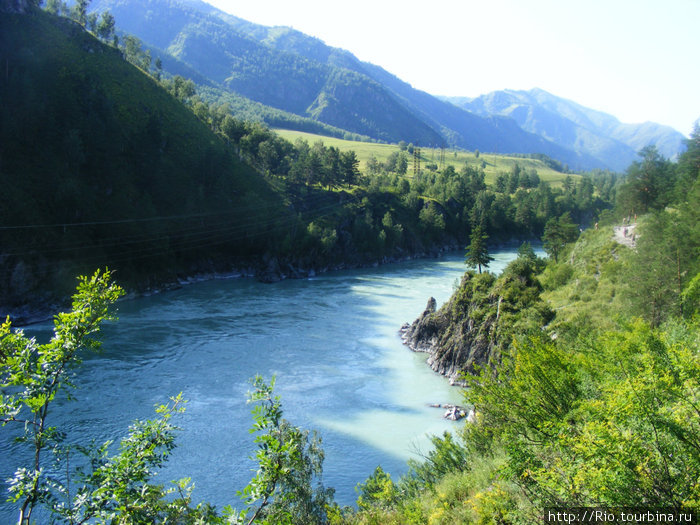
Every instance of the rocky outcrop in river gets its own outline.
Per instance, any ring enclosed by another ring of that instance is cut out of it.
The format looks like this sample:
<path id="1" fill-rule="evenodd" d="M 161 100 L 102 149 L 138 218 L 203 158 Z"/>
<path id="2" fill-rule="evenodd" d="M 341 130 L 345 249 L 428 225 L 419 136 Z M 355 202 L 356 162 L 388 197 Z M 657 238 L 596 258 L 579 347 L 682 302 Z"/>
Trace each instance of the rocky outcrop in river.
<path id="1" fill-rule="evenodd" d="M 488 274 L 477 276 L 468 273 L 464 276 L 460 288 L 445 305 L 436 311 L 436 300 L 431 297 L 423 313 L 411 324 L 405 324 L 400 331 L 404 343 L 414 351 L 428 353 L 427 363 L 435 371 L 448 377 L 453 384 L 463 384 L 463 374 L 468 373 L 475 373 L 475 366 L 487 364 L 495 347 L 495 326 L 498 319 L 498 297 L 473 293 L 473 280 L 477 279 L 488 285 L 487 281 L 493 281 L 493 277 Z"/>
<path id="2" fill-rule="evenodd" d="M 448 377 L 452 384 L 464 384 L 464 375 L 476 373 L 479 367 L 498 361 L 502 350 L 508 346 L 514 337 L 532 331 L 537 331 L 552 318 L 553 312 L 539 299 L 540 285 L 534 275 L 538 263 L 536 259 L 519 258 L 510 265 L 498 279 L 491 274 L 475 274 L 469 271 L 463 277 L 460 285 L 448 302 L 438 309 L 434 298 L 430 298 L 424 311 L 411 325 L 407 323 L 399 330 L 404 343 L 414 351 L 428 353 L 427 363 L 435 371 Z"/>

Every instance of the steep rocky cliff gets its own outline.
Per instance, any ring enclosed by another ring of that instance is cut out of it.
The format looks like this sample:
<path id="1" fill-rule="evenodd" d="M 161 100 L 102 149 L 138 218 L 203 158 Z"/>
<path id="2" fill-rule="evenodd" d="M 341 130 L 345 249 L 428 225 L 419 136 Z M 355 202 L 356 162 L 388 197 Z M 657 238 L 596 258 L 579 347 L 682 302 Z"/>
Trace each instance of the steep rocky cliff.
<path id="1" fill-rule="evenodd" d="M 466 272 L 459 287 L 447 303 L 437 310 L 435 298 L 430 298 L 424 312 L 411 325 L 405 324 L 401 330 L 402 339 L 412 350 L 429 354 L 427 363 L 435 371 L 450 378 L 452 384 L 463 384 L 463 374 L 476 372 L 477 368 L 499 360 L 501 352 L 509 346 L 513 338 L 525 334 L 531 330 L 538 330 L 552 318 L 553 314 L 539 298 L 541 287 L 534 275 L 540 263 L 536 258 L 520 257 L 511 263 L 499 278 L 487 273 L 478 275 L 472 272 Z"/>

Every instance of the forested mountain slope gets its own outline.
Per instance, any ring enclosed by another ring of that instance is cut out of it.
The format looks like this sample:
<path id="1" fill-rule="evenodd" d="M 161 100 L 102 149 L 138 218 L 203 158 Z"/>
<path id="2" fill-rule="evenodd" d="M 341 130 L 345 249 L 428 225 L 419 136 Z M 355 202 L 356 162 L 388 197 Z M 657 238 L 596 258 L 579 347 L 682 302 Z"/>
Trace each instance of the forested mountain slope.
<path id="1" fill-rule="evenodd" d="M 544 153 L 576 169 L 601 167 L 600 163 L 585 153 L 574 152 L 521 129 L 511 120 L 498 117 L 483 118 L 413 88 L 378 66 L 361 62 L 349 52 L 329 47 L 319 40 L 289 28 L 260 26 L 226 14 L 198 0 L 149 0 L 145 3 L 132 0 L 96 0 L 91 7 L 97 11 L 109 10 L 115 15 L 118 27 L 175 56 L 221 87 L 270 106 L 356 133 L 391 142 L 403 141 L 435 146 L 458 146 L 466 149 L 507 153 Z"/>
<path id="2" fill-rule="evenodd" d="M 468 148 L 494 152 L 541 152 L 569 164 L 573 167 L 593 166 L 596 162 L 584 152 L 577 155 L 529 133 L 524 133 L 508 118 L 501 118 L 488 115 L 486 119 L 480 118 L 475 112 L 458 111 L 451 105 L 425 92 L 416 89 L 379 66 L 358 60 L 350 51 L 327 46 L 321 41 L 288 27 L 266 27 L 229 17 L 236 20 L 239 29 L 254 38 L 281 51 L 299 54 L 309 59 L 348 69 L 367 76 L 384 86 L 417 115 L 435 129 L 440 130 L 447 144 Z"/>
<path id="3" fill-rule="evenodd" d="M 4 66 L 0 86 L 0 181 L 4 194 L 1 210 L 0 301 L 5 307 L 22 304 L 34 297 L 73 290 L 75 276 L 108 264 L 120 273 L 125 282 L 159 280 L 220 257 L 244 257 L 253 251 L 260 252 L 276 235 L 267 231 L 287 216 L 281 197 L 251 167 L 241 162 L 226 145 L 184 105 L 160 86 L 154 79 L 124 60 L 120 51 L 99 41 L 74 22 L 34 10 L 25 15 L 3 13 L 0 19 L 0 57 Z"/>
<path id="4" fill-rule="evenodd" d="M 292 52 L 280 51 L 259 41 L 242 29 L 248 28 L 246 23 L 217 11 L 207 4 L 196 2 L 180 2 L 172 0 L 151 0 L 147 3 L 105 0 L 93 4 L 95 10 L 108 10 L 114 14 L 120 29 L 136 35 L 147 43 L 173 55 L 212 81 L 227 89 L 266 105 L 302 116 L 311 117 L 327 124 L 377 139 L 397 142 L 401 139 L 428 144 L 438 144 L 442 142 L 440 134 L 414 115 L 398 101 L 381 85 L 364 75 L 313 60 Z"/>

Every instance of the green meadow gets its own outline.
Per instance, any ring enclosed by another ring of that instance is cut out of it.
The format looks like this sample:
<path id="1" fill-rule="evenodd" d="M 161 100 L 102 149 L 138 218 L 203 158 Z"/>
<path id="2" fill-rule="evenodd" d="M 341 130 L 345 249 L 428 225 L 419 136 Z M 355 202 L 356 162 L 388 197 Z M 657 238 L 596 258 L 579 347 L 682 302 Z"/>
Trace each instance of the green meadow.
<path id="1" fill-rule="evenodd" d="M 560 185 L 568 175 L 575 179 L 580 176 L 555 171 L 540 160 L 499 154 L 481 153 L 477 156 L 475 152 L 456 149 L 444 149 L 444 164 L 453 166 L 458 172 L 466 164 L 473 166 L 482 166 L 485 172 L 487 184 L 493 184 L 500 173 L 508 173 L 516 163 L 523 169 L 535 169 L 541 180 L 549 182 L 556 186 Z M 280 129 L 273 129 L 279 136 L 293 143 L 300 138 L 311 144 L 319 140 L 323 142 L 326 147 L 334 147 L 342 151 L 354 150 L 361 164 L 360 169 L 364 170 L 369 159 L 373 156 L 380 162 L 384 162 L 392 153 L 400 151 L 398 144 L 386 144 L 346 140 L 299 131 Z M 440 166 L 441 150 L 434 148 L 421 148 L 421 168 L 425 169 L 426 165 L 433 164 Z M 409 174 L 413 166 L 412 156 L 409 154 Z"/>

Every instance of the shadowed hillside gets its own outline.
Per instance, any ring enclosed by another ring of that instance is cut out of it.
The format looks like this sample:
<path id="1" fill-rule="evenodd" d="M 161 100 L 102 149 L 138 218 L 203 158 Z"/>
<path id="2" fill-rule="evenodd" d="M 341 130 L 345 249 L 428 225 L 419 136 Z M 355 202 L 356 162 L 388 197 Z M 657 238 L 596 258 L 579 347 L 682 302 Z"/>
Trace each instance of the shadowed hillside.
<path id="1" fill-rule="evenodd" d="M 73 289 L 75 275 L 109 264 L 125 283 L 143 283 L 171 279 L 178 272 L 215 265 L 219 257 L 244 258 L 275 241 L 275 234 L 267 231 L 286 216 L 281 199 L 253 169 L 236 159 L 221 138 L 215 135 L 180 102 L 160 87 L 155 80 L 125 61 L 119 51 L 98 41 L 75 22 L 36 11 L 23 15 L 4 13 L 0 20 L 0 59 L 4 67 L 0 85 L 0 181 L 5 192 L 0 217 L 0 276 L 1 304 L 20 305 L 38 294 Z"/>

